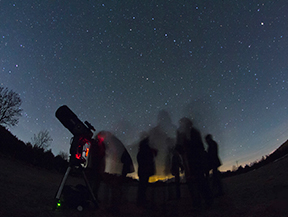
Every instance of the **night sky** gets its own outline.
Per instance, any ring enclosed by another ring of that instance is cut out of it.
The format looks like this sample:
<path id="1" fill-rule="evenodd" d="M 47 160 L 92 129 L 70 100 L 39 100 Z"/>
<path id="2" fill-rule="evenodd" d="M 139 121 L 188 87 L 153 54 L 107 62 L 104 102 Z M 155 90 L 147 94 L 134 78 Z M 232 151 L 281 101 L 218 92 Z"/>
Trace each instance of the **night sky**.
<path id="1" fill-rule="evenodd" d="M 12 133 L 26 143 L 41 130 L 48 130 L 53 140 L 50 147 L 55 155 L 62 151 L 68 153 L 72 135 L 59 121 L 55 116 L 56 110 L 62 105 L 68 105 L 82 121 L 88 120 L 98 130 L 108 130 L 114 133 L 127 147 L 138 141 L 141 132 L 150 130 L 158 125 L 158 115 L 160 111 L 167 111 L 174 127 L 178 127 L 178 120 L 185 116 L 193 119 L 193 123 L 201 132 L 203 137 L 210 132 L 219 145 L 220 157 L 223 163 L 221 170 L 231 169 L 233 165 L 250 163 L 268 154 L 288 139 L 287 91 L 288 85 L 288 4 L 286 0 L 272 1 L 240 0 L 157 1 L 113 0 L 106 1 L 86 0 L 71 1 L 59 0 L 0 0 L 0 85 L 18 93 L 23 101 L 22 106 L 23 111 L 18 125 L 9 128 Z"/>

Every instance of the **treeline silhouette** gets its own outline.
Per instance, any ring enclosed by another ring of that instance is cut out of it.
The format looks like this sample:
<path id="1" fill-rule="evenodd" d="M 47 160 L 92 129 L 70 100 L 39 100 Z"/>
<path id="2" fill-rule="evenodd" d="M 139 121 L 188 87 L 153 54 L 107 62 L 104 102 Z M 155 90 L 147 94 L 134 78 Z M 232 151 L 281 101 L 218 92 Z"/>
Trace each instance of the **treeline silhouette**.
<path id="1" fill-rule="evenodd" d="M 255 170 L 263 166 L 273 162 L 287 156 L 288 152 L 288 140 L 285 142 L 277 149 L 272 153 L 269 155 L 264 156 L 260 159 L 262 160 L 256 161 L 254 162 L 249 165 L 245 165 L 244 167 L 241 165 L 233 171 L 229 170 L 225 172 L 222 172 L 222 177 L 228 177 L 241 174 L 244 173 Z"/>
<path id="2" fill-rule="evenodd" d="M 50 150 L 45 150 L 41 148 L 34 146 L 29 142 L 25 144 L 24 142 L 20 140 L 4 127 L 0 125 L 0 142 L 1 154 L 13 158 L 20 160 L 33 165 L 39 167 L 45 168 L 49 170 L 55 170 L 61 173 L 65 172 L 69 164 L 65 156 L 59 153 L 56 157 Z M 288 153 L 288 140 L 279 147 L 279 148 L 269 155 L 263 156 L 261 160 L 253 162 L 249 165 L 245 165 L 244 167 L 241 165 L 233 171 L 229 170 L 221 173 L 222 178 L 228 177 L 245 173 L 252 171 L 270 163 L 287 155 Z"/>
<path id="3" fill-rule="evenodd" d="M 68 166 L 68 162 L 64 155 L 59 154 L 55 157 L 51 150 L 46 150 L 42 148 L 36 146 L 32 146 L 32 144 L 28 142 L 27 144 L 20 140 L 4 127 L 0 125 L 0 142 L 1 154 L 5 156 L 20 160 L 33 165 L 39 167 L 45 168 L 49 170 L 55 170 L 62 173 L 65 172 Z"/>

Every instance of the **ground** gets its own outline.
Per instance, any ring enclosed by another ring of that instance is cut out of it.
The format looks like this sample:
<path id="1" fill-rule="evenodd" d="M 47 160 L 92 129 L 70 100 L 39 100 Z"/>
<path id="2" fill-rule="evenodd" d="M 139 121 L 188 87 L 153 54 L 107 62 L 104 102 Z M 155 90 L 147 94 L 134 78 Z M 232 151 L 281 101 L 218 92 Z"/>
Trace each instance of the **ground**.
<path id="1" fill-rule="evenodd" d="M 55 203 L 54 199 L 55 195 L 63 176 L 55 171 L 50 171 L 32 166 L 1 155 L 0 188 L 1 193 L 0 202 L 0 216 L 28 217 L 68 216 L 70 217 L 77 216 L 183 216 L 217 217 L 246 216 L 255 217 L 288 216 L 288 156 L 256 170 L 243 174 L 228 178 L 223 179 L 225 190 L 225 195 L 221 197 L 216 198 L 212 207 L 196 210 L 191 207 L 191 200 L 186 185 L 181 185 L 182 195 L 181 200 L 170 199 L 171 186 L 150 186 L 148 196 L 150 203 L 147 208 L 139 207 L 135 203 L 137 188 L 137 183 L 132 183 L 131 185 L 123 187 L 123 195 L 115 200 L 119 209 L 111 208 L 111 188 L 102 184 L 99 194 L 100 204 L 100 208 L 96 209 L 92 204 L 81 212 L 74 209 L 64 209 L 53 210 L 52 208 Z M 84 183 L 82 178 L 69 177 L 66 184 Z"/>

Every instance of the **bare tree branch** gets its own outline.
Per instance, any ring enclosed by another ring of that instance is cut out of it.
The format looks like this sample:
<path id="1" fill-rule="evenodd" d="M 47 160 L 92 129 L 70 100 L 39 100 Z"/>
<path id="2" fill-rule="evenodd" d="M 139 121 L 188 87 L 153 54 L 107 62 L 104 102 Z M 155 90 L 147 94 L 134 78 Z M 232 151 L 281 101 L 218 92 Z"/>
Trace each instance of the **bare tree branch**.
<path id="1" fill-rule="evenodd" d="M 35 133 L 34 136 L 32 139 L 32 142 L 31 142 L 34 147 L 39 148 L 44 148 L 42 149 L 47 150 L 53 140 L 49 134 L 48 130 L 43 130 L 45 131 L 41 131 L 36 135 Z"/>
<path id="2" fill-rule="evenodd" d="M 22 110 L 20 107 L 22 103 L 22 102 L 18 94 L 15 92 L 11 90 L 9 92 L 8 88 L 0 87 L 0 125 L 14 126 L 15 125 L 18 123 L 18 120 L 21 115 Z"/>

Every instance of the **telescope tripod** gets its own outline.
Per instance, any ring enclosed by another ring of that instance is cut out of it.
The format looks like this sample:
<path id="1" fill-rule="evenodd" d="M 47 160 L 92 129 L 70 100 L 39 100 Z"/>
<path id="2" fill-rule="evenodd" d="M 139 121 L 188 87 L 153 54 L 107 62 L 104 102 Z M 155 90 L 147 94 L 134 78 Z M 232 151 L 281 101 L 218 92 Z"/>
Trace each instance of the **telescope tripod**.
<path id="1" fill-rule="evenodd" d="M 55 198 L 56 202 L 55 207 L 56 209 L 58 206 L 58 205 L 63 189 L 68 177 L 71 170 L 71 169 L 76 166 L 70 165 L 69 166 L 66 171 L 64 176 L 63 177 L 57 192 Z M 91 187 L 85 173 L 83 168 L 80 164 L 79 168 L 80 167 L 86 186 L 87 187 L 93 202 L 96 208 L 100 207 L 99 206 Z"/>

